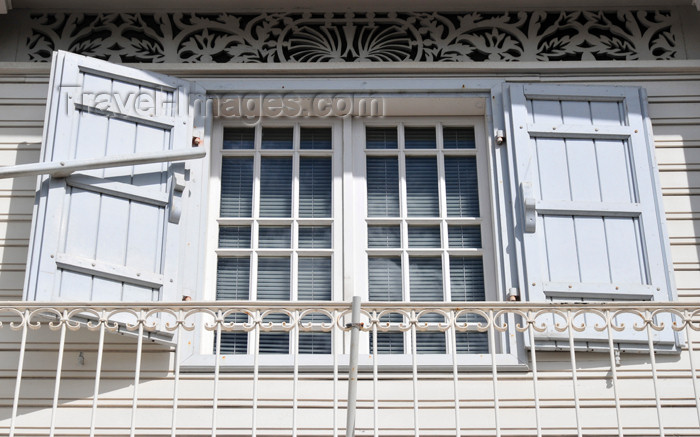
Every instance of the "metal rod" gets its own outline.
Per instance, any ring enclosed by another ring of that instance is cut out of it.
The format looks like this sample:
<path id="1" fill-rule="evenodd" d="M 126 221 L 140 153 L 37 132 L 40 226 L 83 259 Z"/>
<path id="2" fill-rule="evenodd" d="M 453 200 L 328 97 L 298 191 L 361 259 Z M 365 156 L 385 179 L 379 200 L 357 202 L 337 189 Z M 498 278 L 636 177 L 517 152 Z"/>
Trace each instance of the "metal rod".
<path id="1" fill-rule="evenodd" d="M 14 437 L 16 417 L 17 415 L 18 405 L 24 360 L 25 355 L 27 335 L 29 322 L 29 311 L 25 309 L 23 316 L 23 320 L 22 333 L 20 347 L 18 364 L 14 396 L 9 437 Z"/>
<path id="2" fill-rule="evenodd" d="M 212 414 L 211 435 L 215 437 L 217 432 L 217 421 L 218 399 L 218 389 L 220 372 L 221 332 L 222 315 L 220 310 L 217 316 L 219 319 L 216 325 L 216 340 L 215 363 L 213 387 Z"/>
<path id="3" fill-rule="evenodd" d="M 337 334 L 338 326 L 336 322 L 338 318 L 338 312 L 333 310 L 333 322 L 331 330 L 332 336 L 333 364 L 333 437 L 338 437 L 338 426 L 337 422 L 338 410 L 338 392 L 337 388 L 338 384 L 338 354 L 339 356 L 338 347 Z"/>
<path id="4" fill-rule="evenodd" d="M 656 408 L 659 428 L 659 436 L 664 437 L 665 434 L 662 417 L 660 395 L 658 386 L 658 382 L 656 365 L 654 347 L 652 337 L 652 329 L 651 327 L 652 319 L 649 311 L 646 311 L 646 328 L 648 340 L 649 353 L 652 373 L 653 384 Z"/>
<path id="5" fill-rule="evenodd" d="M 171 437 L 176 437 L 177 433 L 177 420 L 178 398 L 178 388 L 180 376 L 180 355 L 181 333 L 182 327 L 178 323 L 176 337 L 174 357 L 174 374 L 173 397 L 173 405 L 171 429 Z M 179 318 L 182 319 L 182 311 L 180 311 Z"/>
<path id="6" fill-rule="evenodd" d="M 377 354 L 378 350 L 377 339 L 377 325 L 376 323 L 372 325 L 372 341 L 373 350 L 371 351 L 373 359 L 373 419 L 374 437 L 379 437 L 378 420 L 378 394 L 378 359 Z M 374 314 L 376 317 L 376 312 Z"/>
<path id="7" fill-rule="evenodd" d="M 535 410 L 536 429 L 538 437 L 542 437 L 540 403 L 538 391 L 538 374 L 536 352 L 534 333 L 534 325 L 535 321 L 533 319 L 533 323 L 528 325 L 529 338 L 530 342 L 531 362 L 533 381 L 533 390 Z"/>
<path id="8" fill-rule="evenodd" d="M 253 369 L 252 411 L 251 428 L 251 433 L 252 437 L 257 436 L 257 409 L 258 399 L 257 395 L 259 378 L 259 356 L 260 322 L 261 318 L 258 310 L 255 317 L 254 336 L 254 342 L 252 346 L 254 358 Z"/>
<path id="9" fill-rule="evenodd" d="M 57 363 L 54 392 L 49 436 L 53 437 L 55 430 L 55 423 L 57 415 L 57 410 L 60 387 L 62 364 L 65 347 L 66 326 L 67 320 L 67 312 L 63 311 L 63 318 L 61 321 L 61 329 L 60 340 Z"/>
<path id="10" fill-rule="evenodd" d="M 298 393 L 299 366 L 298 362 L 299 354 L 299 331 L 301 323 L 298 312 L 294 312 L 294 317 L 296 322 L 292 334 L 292 342 L 293 354 L 293 380 L 292 395 L 293 399 L 292 424 L 292 437 L 297 437 Z"/>
<path id="11" fill-rule="evenodd" d="M 143 338 L 143 324 L 146 320 L 139 320 L 138 323 L 139 326 L 137 340 L 137 349 L 135 369 L 134 384 L 132 403 L 130 437 L 134 437 L 136 433 L 136 419 L 138 395 L 138 390 L 140 379 L 141 362 Z"/>
<path id="12" fill-rule="evenodd" d="M 453 311 L 452 316 L 452 325 L 450 329 L 451 337 L 451 347 L 453 380 L 455 425 L 455 437 L 461 437 L 461 432 L 460 418 L 459 395 L 458 386 L 459 382 L 457 352 L 456 330 L 457 322 Z"/>
<path id="13" fill-rule="evenodd" d="M 0 178 L 8 178 L 46 174 L 64 177 L 76 171 L 145 164 L 163 162 L 179 161 L 202 158 L 206 156 L 206 149 L 202 147 L 174 150 L 128 155 L 122 155 L 90 159 L 52 162 L 46 162 L 0 167 Z"/>
<path id="14" fill-rule="evenodd" d="M 93 399 L 91 417 L 90 436 L 93 437 L 95 433 L 96 421 L 96 416 L 100 382 L 101 376 L 101 371 L 104 349 L 105 326 L 106 320 L 100 320 L 100 327 L 98 345 L 98 349 L 95 376 Z"/>
<path id="15" fill-rule="evenodd" d="M 494 316 L 494 310 L 489 310 L 489 344 L 491 363 L 492 377 L 494 412 L 494 421 L 496 436 L 500 437 L 501 433 L 499 417 L 499 405 L 500 403 L 498 393 L 498 379 L 496 359 L 495 328 L 496 320 Z"/>
<path id="16" fill-rule="evenodd" d="M 570 354 L 570 360 L 571 366 L 574 401 L 576 422 L 577 434 L 580 437 L 582 436 L 582 432 L 580 410 L 580 405 L 577 388 L 577 379 L 576 362 L 573 329 L 574 322 L 570 309 L 567 311 L 568 335 Z"/>
<path id="17" fill-rule="evenodd" d="M 416 323 L 411 323 L 411 344 L 412 352 L 411 356 L 412 360 L 412 384 L 413 406 L 414 435 L 419 436 L 419 419 L 418 382 L 417 352 L 417 328 L 416 312 L 412 310 L 411 317 Z"/>
<path id="18" fill-rule="evenodd" d="M 690 325 L 691 321 L 688 321 L 685 328 L 688 345 L 688 351 L 691 371 L 691 375 L 693 382 L 694 395 L 695 395 L 696 408 L 698 419 L 698 425 L 700 430 L 700 391 L 698 388 L 697 377 L 696 370 L 693 357 L 693 343 L 691 338 L 691 334 Z"/>
<path id="19" fill-rule="evenodd" d="M 350 345 L 348 384 L 347 416 L 346 429 L 346 437 L 355 437 L 355 432 L 356 408 L 357 396 L 358 361 L 359 347 L 360 312 L 361 300 L 359 296 L 354 296 L 352 300 L 351 334 Z"/>
<path id="20" fill-rule="evenodd" d="M 608 334 L 608 346 L 610 358 L 613 391 L 615 402 L 617 426 L 618 430 L 618 436 L 623 437 L 623 430 L 621 418 L 621 409 L 618 388 L 617 369 L 616 371 L 617 364 L 615 354 L 612 331 L 612 320 L 610 316 L 610 312 L 606 310 L 605 314 Z"/>

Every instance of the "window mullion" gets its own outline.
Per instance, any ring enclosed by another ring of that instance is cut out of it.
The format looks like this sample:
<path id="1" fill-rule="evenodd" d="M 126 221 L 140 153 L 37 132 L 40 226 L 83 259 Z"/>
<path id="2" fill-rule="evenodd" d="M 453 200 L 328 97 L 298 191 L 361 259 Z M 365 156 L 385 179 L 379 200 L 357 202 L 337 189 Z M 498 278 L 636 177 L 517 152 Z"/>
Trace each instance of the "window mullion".
<path id="1" fill-rule="evenodd" d="M 404 301 L 410 301 L 410 279 L 408 245 L 408 224 L 406 220 L 408 207 L 407 202 L 406 165 L 405 164 L 405 146 L 404 126 L 401 122 L 398 127 L 398 145 L 399 175 L 399 208 L 401 220 L 401 245 L 402 249 L 401 253 L 402 279 L 402 297 Z M 413 346 L 410 331 L 404 332 L 404 351 L 411 351 Z"/>

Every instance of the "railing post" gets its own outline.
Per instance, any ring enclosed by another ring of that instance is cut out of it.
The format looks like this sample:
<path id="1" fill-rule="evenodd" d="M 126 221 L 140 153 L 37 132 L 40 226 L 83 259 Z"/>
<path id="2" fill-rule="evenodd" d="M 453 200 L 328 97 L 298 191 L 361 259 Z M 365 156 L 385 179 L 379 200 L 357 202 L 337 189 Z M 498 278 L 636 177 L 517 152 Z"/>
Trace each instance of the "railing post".
<path id="1" fill-rule="evenodd" d="M 347 414 L 346 437 L 355 437 L 355 432 L 356 407 L 357 393 L 358 363 L 359 342 L 360 312 L 361 300 L 359 296 L 354 296 L 352 302 L 351 331 L 349 366 L 348 385 Z"/>

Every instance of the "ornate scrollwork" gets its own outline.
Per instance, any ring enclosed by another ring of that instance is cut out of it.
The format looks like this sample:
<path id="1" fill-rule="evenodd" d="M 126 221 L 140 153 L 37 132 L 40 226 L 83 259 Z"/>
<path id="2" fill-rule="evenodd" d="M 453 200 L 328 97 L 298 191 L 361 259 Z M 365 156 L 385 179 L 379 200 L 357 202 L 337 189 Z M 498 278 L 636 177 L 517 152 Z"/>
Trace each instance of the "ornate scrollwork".
<path id="1" fill-rule="evenodd" d="M 640 10 L 594 11 L 551 11 L 484 13 L 475 12 L 457 13 L 420 12 L 416 13 L 272 13 L 250 14 L 215 13 L 30 13 L 26 37 L 26 50 L 20 50 L 29 61 L 46 62 L 54 50 L 64 50 L 113 61 L 150 63 L 177 62 L 254 63 L 392 62 L 412 61 L 431 62 L 625 60 L 677 59 L 683 57 L 678 32 L 678 18 L 673 11 Z"/>

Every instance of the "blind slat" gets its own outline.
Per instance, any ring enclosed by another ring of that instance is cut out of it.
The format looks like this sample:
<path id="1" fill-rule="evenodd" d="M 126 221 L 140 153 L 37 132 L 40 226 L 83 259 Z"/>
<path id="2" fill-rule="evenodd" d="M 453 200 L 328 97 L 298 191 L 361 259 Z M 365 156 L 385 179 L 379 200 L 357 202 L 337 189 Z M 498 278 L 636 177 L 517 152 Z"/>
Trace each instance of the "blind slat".
<path id="1" fill-rule="evenodd" d="M 439 204 L 437 162 L 435 157 L 408 157 L 405 158 L 406 172 L 407 205 L 409 217 L 439 217 Z"/>
<path id="2" fill-rule="evenodd" d="M 446 194 L 447 208 L 447 215 L 451 217 L 479 217 L 479 211 L 478 184 L 477 182 L 476 161 L 474 157 L 445 157 L 444 161 L 445 169 Z"/>
<path id="3" fill-rule="evenodd" d="M 291 217 L 292 158 L 262 158 L 261 163 L 260 188 L 260 217 Z"/>
<path id="4" fill-rule="evenodd" d="M 330 158 L 300 158 L 299 178 L 300 182 L 299 193 L 299 216 L 305 218 L 331 217 L 332 199 L 332 163 Z"/>
<path id="5" fill-rule="evenodd" d="M 253 160 L 253 158 L 224 158 L 222 162 L 221 187 L 221 200 L 220 213 L 222 217 L 250 217 L 252 213 Z"/>
<path id="6" fill-rule="evenodd" d="M 399 216 L 399 191 L 398 158 L 390 158 L 368 157 L 366 161 L 367 169 L 367 193 L 368 215 L 371 217 L 395 217 Z"/>

